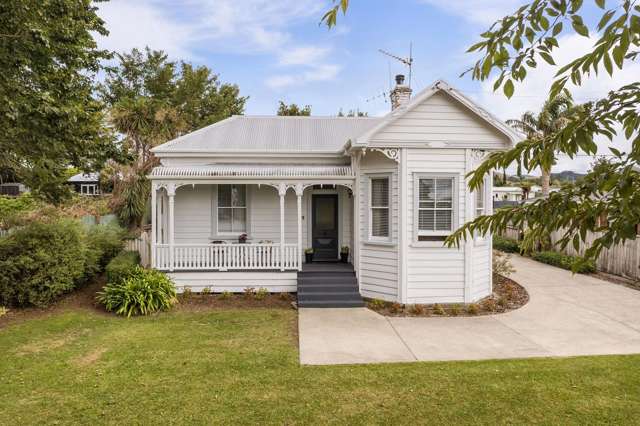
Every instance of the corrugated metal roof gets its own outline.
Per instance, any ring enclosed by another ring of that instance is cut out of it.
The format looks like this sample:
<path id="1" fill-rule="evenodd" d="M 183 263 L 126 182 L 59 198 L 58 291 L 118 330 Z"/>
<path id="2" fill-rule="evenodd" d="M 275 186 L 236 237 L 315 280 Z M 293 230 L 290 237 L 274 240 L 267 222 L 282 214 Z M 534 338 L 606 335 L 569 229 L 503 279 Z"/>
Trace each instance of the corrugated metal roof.
<path id="1" fill-rule="evenodd" d="M 152 177 L 191 177 L 195 178 L 208 177 L 325 177 L 329 176 L 334 177 L 355 177 L 351 166 L 322 165 L 248 164 L 216 164 L 205 166 L 167 167 L 162 166 L 154 168 L 151 174 Z"/>
<path id="2" fill-rule="evenodd" d="M 75 175 L 70 178 L 69 178 L 67 182 L 75 183 L 88 182 L 98 182 L 100 174 L 98 172 L 94 172 L 92 173 L 80 173 Z"/>
<path id="3" fill-rule="evenodd" d="M 266 153 L 289 152 L 339 152 L 349 139 L 354 139 L 380 123 L 381 118 L 329 117 L 294 117 L 272 116 L 234 116 L 175 139 L 153 149 L 155 153 L 172 152 L 259 152 Z"/>

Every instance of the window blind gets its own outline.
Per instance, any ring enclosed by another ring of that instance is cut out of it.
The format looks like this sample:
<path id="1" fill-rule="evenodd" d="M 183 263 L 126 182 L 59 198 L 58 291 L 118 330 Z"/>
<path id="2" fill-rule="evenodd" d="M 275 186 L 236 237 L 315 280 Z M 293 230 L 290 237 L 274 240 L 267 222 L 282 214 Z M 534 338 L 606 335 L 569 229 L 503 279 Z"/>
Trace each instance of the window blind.
<path id="1" fill-rule="evenodd" d="M 371 237 L 389 237 L 389 180 L 388 176 L 383 178 L 372 178 L 370 181 L 370 206 L 371 228 Z"/>

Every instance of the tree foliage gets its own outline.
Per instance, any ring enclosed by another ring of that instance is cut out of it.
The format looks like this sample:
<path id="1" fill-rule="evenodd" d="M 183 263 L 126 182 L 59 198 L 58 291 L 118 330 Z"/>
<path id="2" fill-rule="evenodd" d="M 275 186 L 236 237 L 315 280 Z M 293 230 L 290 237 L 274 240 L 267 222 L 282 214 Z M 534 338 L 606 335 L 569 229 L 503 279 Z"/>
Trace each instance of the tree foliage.
<path id="1" fill-rule="evenodd" d="M 107 35 L 103 21 L 97 16 L 95 5 L 89 0 L 3 0 L 0 5 L 0 129 L 0 167 L 12 169 L 19 179 L 37 193 L 52 201 L 58 201 L 69 193 L 64 184 L 66 178 L 65 169 L 71 165 L 86 170 L 97 169 L 104 160 L 116 154 L 111 138 L 103 126 L 103 105 L 93 97 L 93 79 L 100 67 L 100 61 L 108 57 L 108 52 L 98 49 L 93 34 Z"/>
<path id="2" fill-rule="evenodd" d="M 114 194 L 111 204 L 124 224 L 139 225 L 146 210 L 150 189 L 146 175 L 157 162 L 151 152 L 152 148 L 186 133 L 191 132 L 235 114 L 242 114 L 247 98 L 240 96 L 237 85 L 219 83 L 218 76 L 205 66 L 194 67 L 190 63 L 170 61 L 164 51 L 155 51 L 147 48 L 144 52 L 134 48 L 130 53 L 117 54 L 118 64 L 107 69 L 105 81 L 99 88 L 100 97 L 109 106 L 109 120 L 117 132 L 122 135 L 122 144 L 131 157 L 131 162 L 122 166 L 110 165 L 110 174 L 104 179 L 112 183 Z"/>
<path id="3" fill-rule="evenodd" d="M 499 233 L 509 225 L 528 227 L 523 244 L 526 249 L 547 238 L 550 232 L 561 230 L 563 235 L 559 242 L 561 248 L 571 243 L 576 248 L 583 244 L 588 231 L 600 232 L 585 253 L 585 262 L 597 257 L 602 249 L 636 237 L 640 216 L 640 82 L 636 81 L 613 90 L 606 97 L 584 104 L 558 129 L 542 137 L 527 138 L 508 151 L 491 153 L 483 164 L 470 174 L 470 189 L 479 189 L 485 175 L 495 170 L 515 165 L 530 172 L 534 168 L 550 169 L 560 153 L 573 158 L 580 153 L 595 155 L 598 151 L 597 139 L 613 141 L 614 136 L 621 135 L 630 142 L 631 149 L 625 153 L 609 145 L 612 156 L 609 161 L 599 163 L 581 180 L 532 203 L 501 209 L 490 216 L 482 216 L 464 225 L 447 239 L 446 244 L 453 246 L 477 233 Z M 474 80 L 494 80 L 494 90 L 501 90 L 509 98 L 514 94 L 517 82 L 523 82 L 541 61 L 556 67 L 553 50 L 559 47 L 559 36 L 570 33 L 593 38 L 595 42 L 589 52 L 559 66 L 549 90 L 549 99 L 553 99 L 568 88 L 569 81 L 576 87 L 603 70 L 610 75 L 636 61 L 640 52 L 640 5 L 635 1 L 608 2 L 599 0 L 593 2 L 600 11 L 596 25 L 589 25 L 583 17 L 585 6 L 583 0 L 534 0 L 494 23 L 468 51 L 482 55 L 468 71 Z M 334 7 L 321 20 L 330 27 L 335 25 L 338 8 Z M 343 2 L 342 11 L 346 11 L 349 2 Z"/>
<path id="4" fill-rule="evenodd" d="M 311 106 L 306 104 L 303 108 L 294 103 L 290 104 L 286 104 L 282 101 L 279 101 L 279 106 L 277 112 L 278 116 L 311 116 Z"/>
<path id="5" fill-rule="evenodd" d="M 620 133 L 631 143 L 628 153 L 609 146 L 612 156 L 610 161 L 599 163 L 579 182 L 562 186 L 561 190 L 530 204 L 500 210 L 491 216 L 483 216 L 465 225 L 448 238 L 447 244 L 455 245 L 475 232 L 501 232 L 508 224 L 528 227 L 523 244 L 525 248 L 533 246 L 554 231 L 561 230 L 563 235 L 559 242 L 560 248 L 570 244 L 577 248 L 586 241 L 587 232 L 595 231 L 600 233 L 585 253 L 585 262 L 598 256 L 602 249 L 636 237 L 640 214 L 640 140 L 639 129 L 640 82 L 634 82 L 612 91 L 604 98 L 584 104 L 563 123 L 563 127 L 549 132 L 542 137 L 529 137 L 508 151 L 492 153 L 482 165 L 471 174 L 470 186 L 477 189 L 484 175 L 494 169 L 516 164 L 520 169 L 550 168 L 559 153 L 574 157 L 580 153 L 597 154 L 597 138 L 611 140 Z M 604 1 L 596 1 L 602 12 L 595 31 L 586 25 L 581 15 L 583 1 L 569 1 L 534 1 L 494 24 L 469 51 L 482 51 L 482 56 L 470 71 L 474 79 L 485 80 L 497 74 L 493 89 L 502 89 L 506 96 L 511 97 L 515 89 L 513 81 L 523 81 L 540 60 L 554 65 L 553 50 L 558 47 L 557 36 L 566 31 L 573 31 L 587 38 L 591 32 L 599 36 L 591 51 L 560 67 L 548 94 L 551 99 L 566 89 L 568 80 L 577 86 L 603 69 L 610 75 L 637 59 L 640 42 L 640 7 L 627 0 L 608 10 Z"/>
<path id="6" fill-rule="evenodd" d="M 169 61 L 166 52 L 147 49 L 143 52 L 135 48 L 129 53 L 116 54 L 118 65 L 107 68 L 105 81 L 99 88 L 100 95 L 109 108 L 109 119 L 119 133 L 123 135 L 125 145 L 137 158 L 138 162 L 145 163 L 150 157 L 150 149 L 171 139 L 234 115 L 242 114 L 247 98 L 240 96 L 238 86 L 230 84 L 220 84 L 218 75 L 205 66 L 195 67 L 190 63 Z"/>
<path id="7" fill-rule="evenodd" d="M 554 134 L 563 128 L 572 114 L 576 112 L 579 106 L 575 106 L 571 97 L 565 93 L 561 93 L 554 98 L 547 100 L 538 114 L 529 111 L 522 114 L 519 119 L 506 120 L 508 124 L 525 135 L 529 139 L 543 139 Z M 542 169 L 541 185 L 542 183 L 542 195 L 546 197 L 549 193 L 551 169 Z"/>

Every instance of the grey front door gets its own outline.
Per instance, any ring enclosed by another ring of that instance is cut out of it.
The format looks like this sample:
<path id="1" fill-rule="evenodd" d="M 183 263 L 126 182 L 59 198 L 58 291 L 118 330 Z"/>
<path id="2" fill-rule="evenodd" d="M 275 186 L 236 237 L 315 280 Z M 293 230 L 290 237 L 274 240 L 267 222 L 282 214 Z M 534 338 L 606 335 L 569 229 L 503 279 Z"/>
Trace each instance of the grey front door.
<path id="1" fill-rule="evenodd" d="M 335 261 L 338 257 L 338 194 L 312 194 L 312 246 L 314 250 L 313 261 Z"/>

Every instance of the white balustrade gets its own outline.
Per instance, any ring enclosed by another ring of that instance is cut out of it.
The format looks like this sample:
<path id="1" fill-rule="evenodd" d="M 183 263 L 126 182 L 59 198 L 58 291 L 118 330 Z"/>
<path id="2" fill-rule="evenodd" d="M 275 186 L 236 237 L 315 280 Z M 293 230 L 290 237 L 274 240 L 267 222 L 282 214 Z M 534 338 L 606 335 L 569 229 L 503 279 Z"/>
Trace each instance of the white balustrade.
<path id="1" fill-rule="evenodd" d="M 170 244 L 156 244 L 155 257 L 155 264 L 157 269 L 190 270 L 218 270 L 222 271 L 233 270 L 295 270 L 299 268 L 300 256 L 300 249 L 298 244 L 276 244 L 249 243 L 245 244 L 174 244 L 172 257 L 170 252 L 171 248 Z M 174 263 L 171 269 L 171 262 L 172 258 Z"/>

